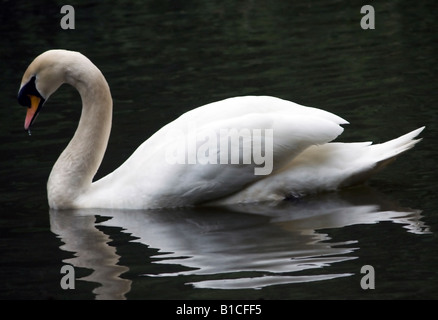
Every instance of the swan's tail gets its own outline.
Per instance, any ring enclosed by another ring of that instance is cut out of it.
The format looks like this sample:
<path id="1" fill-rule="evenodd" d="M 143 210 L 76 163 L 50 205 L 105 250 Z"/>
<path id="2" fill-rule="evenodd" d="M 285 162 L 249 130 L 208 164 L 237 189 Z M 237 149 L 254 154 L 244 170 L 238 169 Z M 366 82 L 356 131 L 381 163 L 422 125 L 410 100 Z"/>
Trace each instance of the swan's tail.
<path id="1" fill-rule="evenodd" d="M 215 202 L 217 204 L 247 203 L 252 202 L 278 200 L 290 197 L 298 197 L 319 192 L 330 191 L 363 183 L 378 171 L 394 160 L 400 154 L 410 149 L 421 140 L 416 138 L 425 127 L 422 127 L 393 140 L 380 144 L 373 145 L 369 142 L 348 143 L 336 142 L 311 146 L 293 159 L 289 164 L 279 171 L 253 183 L 243 190 L 231 196 Z"/>
<path id="2" fill-rule="evenodd" d="M 392 162 L 402 153 L 412 148 L 412 147 L 423 139 L 414 139 L 424 130 L 424 126 L 397 138 L 380 144 L 372 145 L 367 146 L 367 151 L 362 156 L 362 160 L 363 166 L 344 181 L 340 186 L 348 186 L 361 183 Z"/>
<path id="3" fill-rule="evenodd" d="M 380 164 L 382 161 L 385 162 L 393 159 L 400 154 L 410 149 L 417 143 L 423 139 L 414 139 L 423 131 L 425 127 L 424 126 L 397 138 L 384 143 L 370 146 L 370 150 L 375 157 L 377 164 Z"/>

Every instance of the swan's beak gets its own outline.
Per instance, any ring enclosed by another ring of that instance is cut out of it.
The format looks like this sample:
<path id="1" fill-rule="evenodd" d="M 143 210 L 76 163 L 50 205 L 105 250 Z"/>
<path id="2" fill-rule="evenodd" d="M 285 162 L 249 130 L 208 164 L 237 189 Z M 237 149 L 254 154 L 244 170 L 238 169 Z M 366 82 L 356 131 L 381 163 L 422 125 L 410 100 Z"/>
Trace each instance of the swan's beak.
<path id="1" fill-rule="evenodd" d="M 25 120 L 24 128 L 27 132 L 36 118 L 42 107 L 45 101 L 45 99 L 39 92 L 36 87 L 35 80 L 36 82 L 36 76 L 33 76 L 27 83 L 20 88 L 18 95 L 18 100 L 19 104 L 28 108 Z"/>
<path id="2" fill-rule="evenodd" d="M 30 100 L 30 106 L 28 107 L 24 125 L 24 130 L 29 130 L 29 129 L 33 122 L 36 118 L 44 101 L 39 97 L 32 95 L 28 95 L 28 96 Z"/>

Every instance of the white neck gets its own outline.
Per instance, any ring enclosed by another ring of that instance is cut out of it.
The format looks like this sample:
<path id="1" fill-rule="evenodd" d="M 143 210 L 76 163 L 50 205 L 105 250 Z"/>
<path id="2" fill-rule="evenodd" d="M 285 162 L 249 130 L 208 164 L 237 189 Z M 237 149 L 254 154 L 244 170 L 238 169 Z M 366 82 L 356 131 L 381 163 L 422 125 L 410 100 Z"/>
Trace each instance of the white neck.
<path id="1" fill-rule="evenodd" d="M 99 69 L 84 57 L 73 62 L 73 65 L 65 66 L 65 82 L 75 87 L 80 93 L 82 101 L 82 112 L 78 127 L 72 139 L 55 164 L 48 179 L 47 188 L 50 208 L 69 208 L 74 207 L 74 200 L 88 190 L 104 156 L 110 134 L 112 117 L 112 100 L 108 84 Z"/>

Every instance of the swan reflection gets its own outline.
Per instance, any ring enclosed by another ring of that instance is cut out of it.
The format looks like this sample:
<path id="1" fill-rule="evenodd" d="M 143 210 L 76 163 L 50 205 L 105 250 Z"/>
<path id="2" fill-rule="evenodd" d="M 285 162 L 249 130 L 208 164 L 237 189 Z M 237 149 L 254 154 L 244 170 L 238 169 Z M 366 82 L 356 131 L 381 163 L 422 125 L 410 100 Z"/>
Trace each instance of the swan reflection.
<path id="1" fill-rule="evenodd" d="M 399 224 L 409 232 L 417 234 L 429 233 L 428 229 L 421 220 L 421 211 L 400 207 L 372 189 L 362 187 L 335 193 L 316 196 L 294 201 L 284 201 L 276 203 L 207 208 L 191 208 L 168 210 L 86 210 L 50 211 L 51 230 L 60 237 L 64 244 L 60 249 L 74 253 L 75 257 L 63 261 L 77 267 L 92 269 L 92 274 L 81 279 L 101 284 L 94 291 L 97 299 L 122 299 L 130 290 L 132 282 L 120 276 L 130 268 L 119 264 L 120 257 L 110 242 L 110 237 L 100 230 L 99 226 L 116 227 L 136 239 L 132 241 L 157 250 L 152 259 L 156 272 L 150 272 L 140 275 L 147 277 L 187 276 L 186 284 L 199 288 L 232 289 L 251 288 L 255 289 L 273 285 L 324 280 L 350 276 L 354 273 L 334 273 L 329 270 L 332 264 L 357 258 L 354 253 L 361 245 L 354 239 L 338 243 L 330 242 L 329 236 L 321 230 L 360 224 L 374 224 L 385 220 Z M 96 222 L 96 216 L 105 217 L 104 221 Z M 311 269 L 311 274 L 305 276 L 305 271 Z M 147 263 L 147 257 L 138 257 Z M 179 271 L 175 271 L 175 265 L 179 266 Z"/>

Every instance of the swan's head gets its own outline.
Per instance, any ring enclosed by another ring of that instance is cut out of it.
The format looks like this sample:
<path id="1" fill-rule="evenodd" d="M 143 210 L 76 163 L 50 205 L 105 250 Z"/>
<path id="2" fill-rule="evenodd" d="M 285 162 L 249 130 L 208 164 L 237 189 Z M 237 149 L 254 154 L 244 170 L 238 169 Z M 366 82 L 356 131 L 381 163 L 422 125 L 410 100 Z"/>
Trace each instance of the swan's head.
<path id="1" fill-rule="evenodd" d="M 64 50 L 49 50 L 36 57 L 32 63 L 28 67 L 23 76 L 20 88 L 18 94 L 18 103 L 28 108 L 24 125 L 25 130 L 29 130 L 45 102 L 63 83 L 70 82 L 72 65 L 76 62 L 79 56 L 83 57 L 80 53 Z"/>

